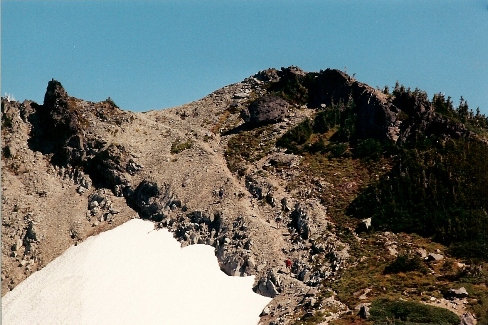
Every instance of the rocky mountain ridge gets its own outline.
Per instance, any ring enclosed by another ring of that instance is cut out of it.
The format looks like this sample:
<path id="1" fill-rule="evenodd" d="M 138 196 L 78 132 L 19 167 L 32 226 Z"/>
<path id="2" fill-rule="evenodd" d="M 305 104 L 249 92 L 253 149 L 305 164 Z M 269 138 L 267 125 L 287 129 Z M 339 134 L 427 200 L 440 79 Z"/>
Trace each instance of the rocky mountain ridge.
<path id="1" fill-rule="evenodd" d="M 262 314 L 261 322 L 271 324 L 347 322 L 375 322 L 369 316 L 369 305 L 385 295 L 368 285 L 344 300 L 341 286 L 351 271 L 377 257 L 361 255 L 372 246 L 387 254 L 383 264 L 412 252 L 425 252 L 426 264 L 430 254 L 445 255 L 446 247 L 411 235 L 386 232 L 373 222 L 380 231 L 371 232 L 371 220 L 346 217 L 344 210 L 368 187 L 393 169 L 395 161 L 389 149 L 368 150 L 364 157 L 358 156 L 365 143 L 412 146 L 419 138 L 432 137 L 444 141 L 461 138 L 486 144 L 484 135 L 468 129 L 466 125 L 439 113 L 423 93 L 398 89 L 397 94 L 390 94 L 361 83 L 341 71 L 328 69 L 317 73 L 307 73 L 295 67 L 264 70 L 242 82 L 227 86 L 195 102 L 167 110 L 138 113 L 123 111 L 110 99 L 97 103 L 70 97 L 58 81 L 49 81 L 43 105 L 28 101 L 20 103 L 2 99 L 2 294 L 77 242 L 136 217 L 153 220 L 156 228 L 167 227 L 183 245 L 202 243 L 214 246 L 222 271 L 230 275 L 256 275 L 255 292 L 274 298 Z M 447 307 L 467 319 L 477 312 L 466 301 L 450 300 L 434 288 L 431 304 Z M 442 265 L 435 257 L 427 266 L 435 274 Z M 368 160 L 380 150 L 378 159 Z M 481 262 L 482 277 L 486 266 Z"/>

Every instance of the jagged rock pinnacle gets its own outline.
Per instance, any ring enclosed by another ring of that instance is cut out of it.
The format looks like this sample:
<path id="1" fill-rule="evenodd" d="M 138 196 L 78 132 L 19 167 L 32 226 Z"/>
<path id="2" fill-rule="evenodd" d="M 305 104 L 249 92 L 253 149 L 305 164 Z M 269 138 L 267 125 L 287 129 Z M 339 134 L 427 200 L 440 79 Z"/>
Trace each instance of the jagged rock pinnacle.
<path id="1" fill-rule="evenodd" d="M 52 79 L 52 80 L 48 82 L 48 84 L 45 95 L 44 100 L 44 106 L 47 107 L 51 107 L 59 102 L 60 99 L 66 100 L 68 96 L 68 95 L 61 83 L 59 81 Z"/>

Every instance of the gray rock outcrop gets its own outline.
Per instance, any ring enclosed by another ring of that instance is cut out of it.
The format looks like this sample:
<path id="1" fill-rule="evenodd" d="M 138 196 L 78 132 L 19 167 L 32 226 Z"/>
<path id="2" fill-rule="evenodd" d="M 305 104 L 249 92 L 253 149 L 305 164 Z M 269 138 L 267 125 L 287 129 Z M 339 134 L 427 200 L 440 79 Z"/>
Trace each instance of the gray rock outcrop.
<path id="1" fill-rule="evenodd" d="M 254 101 L 249 105 L 248 109 L 243 111 L 242 117 L 249 127 L 254 127 L 259 126 L 265 124 L 274 123 L 282 121 L 285 117 L 288 111 L 289 106 L 288 102 L 281 98 L 277 96 L 273 95 L 266 95 Z"/>

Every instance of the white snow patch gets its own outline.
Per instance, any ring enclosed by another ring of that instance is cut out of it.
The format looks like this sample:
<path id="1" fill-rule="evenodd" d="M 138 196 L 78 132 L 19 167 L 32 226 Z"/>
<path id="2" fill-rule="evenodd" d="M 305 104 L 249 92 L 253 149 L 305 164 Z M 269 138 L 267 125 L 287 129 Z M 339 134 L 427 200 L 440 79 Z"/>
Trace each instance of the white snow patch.
<path id="1" fill-rule="evenodd" d="M 182 248 L 167 230 L 154 230 L 152 222 L 134 219 L 114 229 L 88 239 L 79 245 L 72 247 L 41 270 L 34 273 L 2 298 L 2 324 L 8 325 L 21 324 L 224 324 L 258 324 L 259 314 L 271 299 L 252 293 L 253 277 L 229 277 L 220 270 L 212 247 L 204 245 L 193 245 Z"/>

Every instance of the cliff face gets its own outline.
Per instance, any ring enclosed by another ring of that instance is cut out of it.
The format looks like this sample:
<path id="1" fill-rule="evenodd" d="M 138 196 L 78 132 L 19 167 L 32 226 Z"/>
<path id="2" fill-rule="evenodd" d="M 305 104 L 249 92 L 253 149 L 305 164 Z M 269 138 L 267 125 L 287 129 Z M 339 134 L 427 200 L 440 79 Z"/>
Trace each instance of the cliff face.
<path id="1" fill-rule="evenodd" d="M 303 322 L 353 321 L 359 303 L 373 303 L 372 311 L 387 307 L 378 305 L 379 298 L 396 299 L 408 291 L 413 302 L 426 295 L 432 297 L 431 304 L 447 307 L 459 314 L 487 306 L 458 303 L 455 308 L 442 294 L 443 290 L 462 282 L 464 278 L 448 278 L 441 262 L 421 260 L 437 249 L 447 256 L 449 242 L 439 237 L 437 243 L 415 235 L 387 232 L 392 226 L 364 202 L 372 202 L 368 193 L 383 193 L 374 186 L 404 172 L 401 151 L 418 147 L 420 138 L 428 137 L 446 143 L 452 140 L 477 144 L 482 155 L 487 151 L 485 133 L 468 130 L 464 124 L 435 111 L 435 105 L 419 93 L 398 89 L 391 94 L 374 89 L 337 70 L 308 73 L 291 66 L 282 70 L 269 69 L 238 83 L 227 86 L 198 101 L 168 110 L 133 113 L 120 110 L 112 100 L 94 103 L 69 96 L 58 81 L 49 81 L 43 105 L 28 101 L 21 103 L 2 100 L 2 294 L 77 242 L 136 217 L 153 220 L 156 227 L 168 227 L 183 245 L 203 243 L 213 246 L 223 271 L 230 275 L 256 274 L 255 292 L 275 298 L 262 315 L 262 323 L 291 323 L 301 318 Z M 424 268 L 404 271 L 413 278 L 400 285 L 389 275 L 383 275 L 384 268 L 399 258 L 418 256 L 420 265 L 432 271 L 425 281 L 442 286 L 411 292 L 422 278 L 417 276 Z M 486 280 L 486 262 L 474 262 L 481 271 L 475 286 Z M 472 210 L 481 213 L 486 206 L 486 198 L 482 198 Z M 364 268 L 372 274 L 367 280 L 354 275 Z M 453 265 L 459 261 L 457 256 L 445 258 Z M 417 229 L 395 229 L 429 235 Z M 383 204 L 386 197 L 376 195 L 377 204 Z M 477 290 L 478 298 L 486 297 L 486 290 Z M 399 210 L 389 209 L 393 221 Z M 461 270 L 469 275 L 473 264 Z M 478 318 L 487 316 L 479 311 Z"/>

